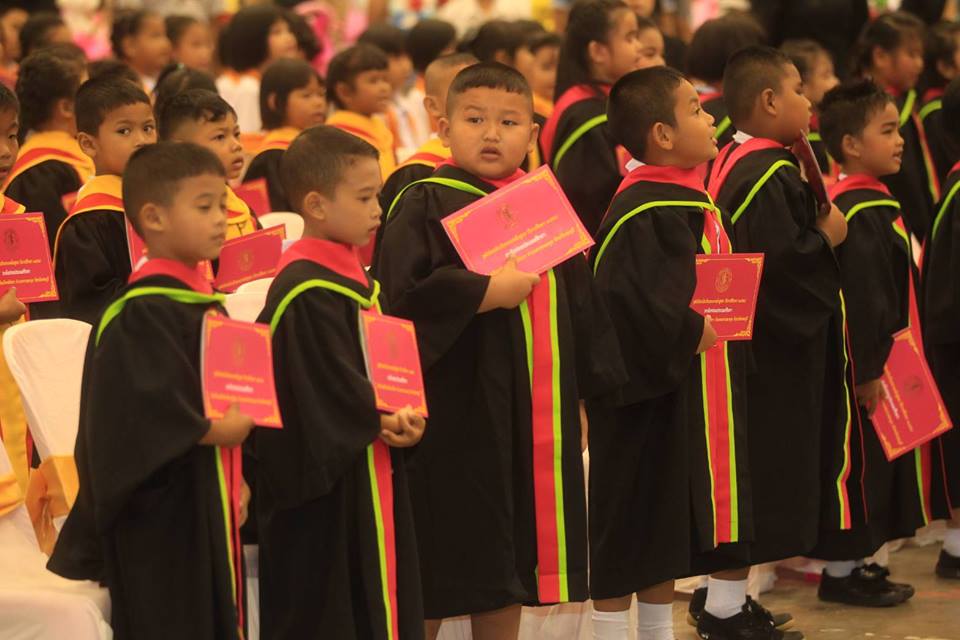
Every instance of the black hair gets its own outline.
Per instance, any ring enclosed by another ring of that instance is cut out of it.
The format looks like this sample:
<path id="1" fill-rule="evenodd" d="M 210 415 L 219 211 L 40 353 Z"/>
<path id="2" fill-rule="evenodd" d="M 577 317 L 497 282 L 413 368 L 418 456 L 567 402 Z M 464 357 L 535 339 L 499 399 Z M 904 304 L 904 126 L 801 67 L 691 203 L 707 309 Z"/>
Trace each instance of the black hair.
<path id="1" fill-rule="evenodd" d="M 88 74 L 90 80 L 108 77 L 125 80 L 140 85 L 141 80 L 137 73 L 130 67 L 126 64 L 116 59 L 103 59 L 92 62 L 88 65 Z"/>
<path id="2" fill-rule="evenodd" d="M 165 25 L 167 36 L 173 46 L 176 47 L 179 42 L 189 28 L 195 24 L 202 24 L 200 20 L 192 16 L 182 15 L 170 15 L 165 18 Z"/>
<path id="3" fill-rule="evenodd" d="M 306 61 L 313 61 L 324 49 L 322 44 L 319 40 L 315 31 L 303 16 L 291 10 L 284 11 L 284 17 L 288 24 L 292 32 L 297 43 L 297 47 L 300 52 Z"/>
<path id="4" fill-rule="evenodd" d="M 938 63 L 944 63 L 950 66 L 955 65 L 955 57 L 958 47 L 958 39 L 960 39 L 960 23 L 943 21 L 931 26 L 926 31 L 924 42 L 924 68 L 919 84 L 925 90 L 933 88 L 944 88 L 950 81 L 942 75 L 938 67 Z"/>
<path id="5" fill-rule="evenodd" d="M 476 88 L 486 88 L 502 90 L 507 92 L 524 96 L 529 103 L 532 115 L 532 90 L 523 75 L 513 68 L 498 62 L 482 62 L 462 69 L 455 77 L 448 91 L 446 109 L 448 114 L 453 112 L 452 106 L 457 98 L 468 90 Z"/>
<path id="6" fill-rule="evenodd" d="M 658 122 L 676 127 L 676 89 L 686 80 L 680 72 L 668 67 L 654 67 L 630 72 L 616 82 L 611 91 L 607 107 L 609 129 L 614 140 L 625 148 L 634 158 L 643 159 L 647 151 L 647 139 L 652 128 Z"/>
<path id="7" fill-rule="evenodd" d="M 393 57 L 398 56 L 406 55 L 406 33 L 400 28 L 388 23 L 378 23 L 372 25 L 358 37 L 357 43 L 376 46 L 389 56 Z"/>
<path id="8" fill-rule="evenodd" d="M 163 104 L 157 116 L 158 126 L 158 135 L 160 140 L 171 140 L 180 126 L 187 122 L 219 122 L 223 120 L 230 114 L 237 116 L 232 106 L 216 93 L 208 90 L 200 89 L 190 89 L 173 96 Z"/>
<path id="9" fill-rule="evenodd" d="M 173 97 L 185 91 L 196 89 L 203 89 L 214 93 L 218 93 L 214 77 L 208 73 L 179 64 L 171 64 L 159 76 L 154 92 L 155 102 L 155 112 L 158 116 L 166 103 Z"/>
<path id="10" fill-rule="evenodd" d="M 920 19 L 909 13 L 901 11 L 896 11 L 881 15 L 865 25 L 860 34 L 856 45 L 853 70 L 855 75 L 863 76 L 867 74 L 872 67 L 874 50 L 878 48 L 891 52 L 903 45 L 906 39 L 913 37 L 922 39 L 925 28 L 924 24 Z"/>
<path id="11" fill-rule="evenodd" d="M 317 80 L 321 89 L 325 89 L 323 79 L 316 70 L 307 62 L 296 59 L 284 59 L 275 61 L 269 65 L 262 76 L 260 90 L 260 111 L 264 129 L 274 129 L 284 126 L 289 95 L 295 90 L 305 88 L 312 77 Z M 269 97 L 274 95 L 274 105 L 271 109 Z"/>
<path id="12" fill-rule="evenodd" d="M 248 6 L 239 10 L 221 32 L 218 49 L 221 61 L 224 65 L 238 72 L 259 68 L 269 57 L 268 38 L 271 28 L 279 21 L 285 21 L 290 26 L 289 18 L 283 9 L 269 3 Z"/>
<path id="13" fill-rule="evenodd" d="M 142 147 L 132 154 L 123 174 L 122 191 L 125 215 L 137 233 L 143 235 L 139 215 L 145 205 L 152 203 L 168 207 L 176 197 L 180 181 L 205 174 L 225 178 L 225 171 L 219 158 L 207 148 L 189 142 L 160 142 Z"/>
<path id="14" fill-rule="evenodd" d="M 151 107 L 150 99 L 140 85 L 119 77 L 107 75 L 88 80 L 80 86 L 76 94 L 75 107 L 78 131 L 94 136 L 98 135 L 99 129 L 110 112 L 123 107 L 141 103 Z"/>
<path id="15" fill-rule="evenodd" d="M 59 100 L 75 98 L 83 77 L 85 68 L 83 61 L 67 54 L 68 48 L 54 47 L 37 51 L 24 59 L 20 64 L 16 86 L 16 90 L 22 108 L 21 121 L 21 139 L 31 130 L 46 122 L 52 115 L 54 106 Z"/>
<path id="16" fill-rule="evenodd" d="M 724 100 L 733 125 L 737 126 L 751 116 L 757 97 L 767 88 L 779 93 L 786 71 L 785 67 L 793 66 L 791 59 L 781 51 L 767 46 L 751 46 L 740 50 L 732 55 L 726 66 L 723 79 L 723 90 Z"/>
<path id="17" fill-rule="evenodd" d="M 892 98 L 881 88 L 872 81 L 864 79 L 856 79 L 837 86 L 826 93 L 820 105 L 820 132 L 831 156 L 843 163 L 843 140 L 846 135 L 857 136 L 861 134 L 872 116 L 892 102 Z"/>
<path id="18" fill-rule="evenodd" d="M 45 47 L 50 44 L 48 39 L 50 32 L 56 28 L 65 26 L 65 22 L 58 13 L 44 11 L 32 14 L 24 24 L 19 35 L 21 46 L 21 59 L 25 58 L 34 50 Z"/>
<path id="19" fill-rule="evenodd" d="M 942 100 L 942 116 L 943 128 L 947 136 L 954 145 L 960 145 L 960 78 L 956 78 L 949 83 L 946 88 Z M 958 156 L 950 159 L 951 163 L 960 160 Z"/>
<path id="20" fill-rule="evenodd" d="M 16 94 L 4 84 L 0 82 L 0 111 L 12 111 L 19 115 L 20 105 Z"/>
<path id="21" fill-rule="evenodd" d="M 541 49 L 548 47 L 552 47 L 561 48 L 563 44 L 563 37 L 557 33 L 545 31 L 530 35 L 526 40 L 525 45 L 531 54 L 535 54 Z"/>
<path id="22" fill-rule="evenodd" d="M 686 53 L 686 72 L 691 77 L 712 85 L 717 85 L 722 82 L 726 65 L 731 55 L 740 49 L 749 46 L 766 44 L 767 40 L 765 32 L 759 23 L 749 14 L 734 12 L 718 18 L 707 20 L 695 32 Z"/>
<path id="23" fill-rule="evenodd" d="M 424 73 L 428 65 L 438 58 L 443 51 L 456 44 L 457 38 L 456 29 L 450 23 L 436 19 L 424 19 L 416 23 L 407 33 L 405 48 L 410 56 L 414 69 L 420 73 Z"/>
<path id="24" fill-rule="evenodd" d="M 280 164 L 281 183 L 294 210 L 299 211 L 307 194 L 314 190 L 331 198 L 347 170 L 356 164 L 357 160 L 363 158 L 379 160 L 379 151 L 367 142 L 335 127 L 320 125 L 305 130 L 298 135 L 283 154 Z"/>
<path id="25" fill-rule="evenodd" d="M 359 44 L 348 48 L 335 55 L 328 65 L 326 85 L 328 99 L 339 108 L 345 108 L 336 92 L 336 88 L 340 82 L 352 87 L 357 76 L 368 71 L 387 71 L 389 64 L 387 54 L 377 47 L 369 44 Z"/>
<path id="26" fill-rule="evenodd" d="M 606 42 L 614 25 L 613 14 L 622 11 L 629 11 L 628 6 L 621 0 L 577 0 L 569 14 L 564 44 L 559 57 L 555 95 L 556 100 L 571 87 L 581 84 L 596 85 L 591 73 L 588 48 L 591 41 Z"/>
<path id="27" fill-rule="evenodd" d="M 779 49 L 788 56 L 796 67 L 802 78 L 806 81 L 815 70 L 818 58 L 822 56 L 830 57 L 830 55 L 827 50 L 815 41 L 807 39 L 791 39 L 783 42 Z"/>
<path id="28" fill-rule="evenodd" d="M 160 16 L 156 12 L 145 9 L 139 10 L 129 10 L 117 12 L 114 16 L 110 40 L 113 53 L 118 60 L 125 60 L 123 48 L 124 41 L 129 37 L 136 36 L 141 30 L 148 19 Z"/>
<path id="29" fill-rule="evenodd" d="M 524 35 L 520 28 L 517 24 L 504 20 L 491 20 L 481 26 L 467 46 L 468 51 L 474 55 L 482 62 L 494 62 L 498 53 L 504 52 L 511 61 L 514 60 L 518 49 L 524 45 Z"/>

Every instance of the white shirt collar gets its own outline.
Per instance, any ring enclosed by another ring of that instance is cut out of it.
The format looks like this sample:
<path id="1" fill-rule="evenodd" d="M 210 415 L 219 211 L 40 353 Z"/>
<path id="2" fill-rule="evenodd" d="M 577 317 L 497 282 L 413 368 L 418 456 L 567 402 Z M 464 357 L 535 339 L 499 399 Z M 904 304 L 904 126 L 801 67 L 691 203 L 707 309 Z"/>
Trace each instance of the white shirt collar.
<path id="1" fill-rule="evenodd" d="M 742 131 L 737 131 L 732 139 L 739 144 L 742 144 L 754 138 L 754 136 L 748 134 Z"/>

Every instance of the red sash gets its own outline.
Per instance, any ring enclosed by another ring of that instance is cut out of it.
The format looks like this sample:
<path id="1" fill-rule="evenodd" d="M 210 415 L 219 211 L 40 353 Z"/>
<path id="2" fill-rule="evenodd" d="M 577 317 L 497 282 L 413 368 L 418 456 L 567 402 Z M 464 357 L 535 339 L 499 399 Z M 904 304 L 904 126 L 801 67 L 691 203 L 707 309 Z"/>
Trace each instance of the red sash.
<path id="1" fill-rule="evenodd" d="M 711 196 L 716 199 L 730 173 L 737 164 L 749 154 L 766 149 L 784 148 L 782 144 L 773 140 L 764 138 L 753 138 L 739 145 L 735 142 L 729 144 L 721 150 L 713 165 L 708 182 L 708 190 Z"/>

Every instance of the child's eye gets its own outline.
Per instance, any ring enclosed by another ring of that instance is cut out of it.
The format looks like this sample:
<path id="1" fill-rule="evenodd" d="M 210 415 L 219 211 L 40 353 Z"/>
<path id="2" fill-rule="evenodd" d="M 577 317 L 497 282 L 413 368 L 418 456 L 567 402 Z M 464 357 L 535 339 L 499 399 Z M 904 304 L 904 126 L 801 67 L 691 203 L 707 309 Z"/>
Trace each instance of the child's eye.
<path id="1" fill-rule="evenodd" d="M 220 133 L 222 134 L 216 134 L 213 139 L 215 141 L 221 141 L 225 139 L 227 135 Z"/>
<path id="2" fill-rule="evenodd" d="M 145 124 L 143 128 L 144 131 L 149 133 L 154 131 L 155 129 L 155 125 L 153 124 Z"/>
<path id="3" fill-rule="evenodd" d="M 128 127 L 122 127 L 116 131 L 116 133 L 122 136 L 124 136 L 128 135 L 132 132 L 130 128 Z"/>
<path id="4" fill-rule="evenodd" d="M 482 118 L 478 116 L 469 116 L 471 117 L 467 117 L 467 121 L 472 124 L 479 124 L 482 122 Z"/>
<path id="5" fill-rule="evenodd" d="M 503 125 L 506 126 L 510 127 L 518 125 L 517 121 L 507 119 L 502 121 Z"/>

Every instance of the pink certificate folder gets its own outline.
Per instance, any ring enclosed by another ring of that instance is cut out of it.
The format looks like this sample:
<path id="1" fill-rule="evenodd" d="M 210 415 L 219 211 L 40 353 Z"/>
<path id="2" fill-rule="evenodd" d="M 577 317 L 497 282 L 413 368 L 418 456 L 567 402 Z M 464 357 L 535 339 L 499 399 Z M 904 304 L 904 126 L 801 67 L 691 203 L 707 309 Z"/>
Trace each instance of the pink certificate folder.
<path id="1" fill-rule="evenodd" d="M 43 213 L 8 214 L 0 218 L 0 294 L 5 293 L 12 287 L 17 287 L 16 297 L 22 302 L 27 303 L 58 300 L 58 292 L 52 268 L 52 264 Z"/>
<path id="2" fill-rule="evenodd" d="M 204 321 L 201 357 L 204 408 L 206 417 L 212 419 L 222 418 L 232 404 L 236 404 L 241 412 L 251 417 L 257 426 L 282 428 L 280 412 L 275 390 L 270 330 L 267 325 L 234 320 L 219 314 L 208 314 Z"/>
<path id="3" fill-rule="evenodd" d="M 468 270 L 488 276 L 512 258 L 516 258 L 520 271 L 540 274 L 591 247 L 594 243 L 567 199 L 553 174 L 545 165 L 503 188 L 444 218 L 442 223 L 446 232 Z"/>
<path id="4" fill-rule="evenodd" d="M 702 315 L 711 317 L 711 322 L 720 340 L 751 340 L 764 258 L 763 254 L 700 254 L 696 256 L 697 283 L 690 307 Z"/>
<path id="5" fill-rule="evenodd" d="M 885 365 L 881 383 L 887 396 L 871 418 L 887 459 L 892 460 L 942 434 L 951 429 L 952 424 L 936 384 L 923 354 L 919 332 L 909 327 L 895 335 L 892 349 Z"/>
<path id="6" fill-rule="evenodd" d="M 420 360 L 414 325 L 410 321 L 369 311 L 361 312 L 361 328 L 368 376 L 373 386 L 378 410 L 386 412 L 395 412 L 408 406 L 426 418 L 428 414 Z"/>
<path id="7" fill-rule="evenodd" d="M 285 229 L 282 225 L 262 230 L 227 241 L 223 246 L 219 258 L 219 266 L 214 285 L 220 291 L 233 292 L 241 285 L 254 280 L 271 277 L 275 275 L 282 251 L 282 244 L 285 237 Z"/>

